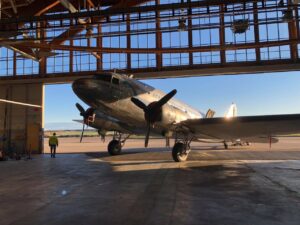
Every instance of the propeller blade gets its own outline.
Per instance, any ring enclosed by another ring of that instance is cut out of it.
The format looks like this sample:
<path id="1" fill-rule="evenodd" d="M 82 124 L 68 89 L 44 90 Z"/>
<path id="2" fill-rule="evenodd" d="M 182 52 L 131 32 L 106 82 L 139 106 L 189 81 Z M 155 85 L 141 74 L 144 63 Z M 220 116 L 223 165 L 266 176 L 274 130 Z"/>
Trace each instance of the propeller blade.
<path id="1" fill-rule="evenodd" d="M 143 102 L 136 98 L 132 97 L 131 100 L 136 106 L 144 110 L 145 112 L 147 109 L 147 107 Z"/>
<path id="2" fill-rule="evenodd" d="M 83 138 L 85 127 L 85 123 L 83 121 L 83 126 L 81 135 L 80 139 L 80 143 L 81 143 Z"/>
<path id="3" fill-rule="evenodd" d="M 78 103 L 76 103 L 76 106 L 79 111 L 80 111 L 80 115 L 83 116 L 84 116 L 85 112 L 84 108 Z"/>
<path id="4" fill-rule="evenodd" d="M 147 132 L 145 138 L 145 146 L 147 149 L 148 146 L 150 133 L 151 125 L 150 123 L 147 123 Z"/>
<path id="5" fill-rule="evenodd" d="M 177 90 L 175 89 L 173 90 L 167 94 L 162 98 L 155 104 L 155 107 L 159 108 L 166 104 L 170 99 L 174 97 L 177 92 Z"/>
<path id="6" fill-rule="evenodd" d="M 167 103 L 177 92 L 176 88 L 163 97 L 157 102 L 150 103 L 147 107 L 143 102 L 136 98 L 132 97 L 131 100 L 136 106 L 144 110 L 145 115 L 145 119 L 147 123 L 147 130 L 145 138 L 145 147 L 148 147 L 149 140 L 151 127 L 151 122 L 153 125 L 156 121 L 156 118 L 159 116 L 156 114 L 159 114 L 163 105 Z"/>

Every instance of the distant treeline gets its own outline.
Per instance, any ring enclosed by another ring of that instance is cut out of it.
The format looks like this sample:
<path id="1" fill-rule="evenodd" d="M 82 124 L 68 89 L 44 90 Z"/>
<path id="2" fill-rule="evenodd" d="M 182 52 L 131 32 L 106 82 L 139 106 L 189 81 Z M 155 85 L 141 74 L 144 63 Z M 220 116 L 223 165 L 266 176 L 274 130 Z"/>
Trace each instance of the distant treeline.
<path id="1" fill-rule="evenodd" d="M 80 130 L 59 130 L 55 131 L 45 131 L 44 133 L 44 137 L 48 138 L 48 137 L 52 136 L 53 133 L 57 133 L 55 134 L 59 137 L 80 137 L 82 131 Z M 97 131 L 93 130 L 86 130 L 84 133 L 84 137 L 92 137 L 99 136 Z"/>
<path id="2" fill-rule="evenodd" d="M 73 137 L 80 137 L 82 131 L 80 130 L 52 130 L 50 131 L 44 131 L 44 136 L 45 138 L 49 138 L 54 133 L 56 133 L 56 136 L 64 138 Z M 84 133 L 84 137 L 98 137 L 99 135 L 97 131 L 93 130 L 86 130 Z M 137 139 L 144 138 L 144 135 L 131 135 L 130 138 L 133 139 Z M 107 132 L 107 134 L 106 136 L 108 137 L 113 135 L 113 132 Z M 153 139 L 159 138 L 159 139 L 163 137 L 153 136 L 150 138 L 155 138 Z"/>

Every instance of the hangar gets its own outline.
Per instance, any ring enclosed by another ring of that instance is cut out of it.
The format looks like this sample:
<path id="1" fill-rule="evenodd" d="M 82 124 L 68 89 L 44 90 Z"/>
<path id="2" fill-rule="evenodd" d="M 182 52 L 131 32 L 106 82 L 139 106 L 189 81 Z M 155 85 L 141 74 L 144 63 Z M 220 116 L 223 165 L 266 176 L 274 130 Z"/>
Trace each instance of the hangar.
<path id="1" fill-rule="evenodd" d="M 297 0 L 204 0 L 200 1 L 186 0 L 157 0 L 153 1 L 105 0 L 0 0 L 0 99 L 24 102 L 44 106 L 44 84 L 70 83 L 76 78 L 90 76 L 98 72 L 116 70 L 132 74 L 138 79 L 237 74 L 288 71 L 299 70 L 299 6 Z M 17 106 L 3 103 L 0 107 L 0 136 L 6 138 L 2 143 L 2 148 L 12 148 L 43 153 L 43 109 L 21 108 Z"/>
<path id="2" fill-rule="evenodd" d="M 96 77 L 105 80 L 104 75 L 111 71 L 130 74 L 139 79 L 207 76 L 292 71 L 299 71 L 299 0 L 99 0 L 0 0 L 0 159 L 2 150 L 15 150 L 19 152 L 48 153 L 48 148 L 43 149 L 44 132 L 45 86 L 49 84 L 67 84 L 78 78 Z M 100 143 L 98 137 L 89 139 L 89 143 L 80 144 L 75 138 L 66 142 L 61 141 L 59 149 L 63 148 L 65 152 L 54 159 L 47 154 L 36 154 L 32 160 L 10 160 L 0 163 L 0 225 L 112 224 L 132 225 L 149 224 L 292 224 L 298 225 L 300 220 L 299 137 L 281 136 L 279 143 L 271 148 L 272 137 L 268 136 L 269 143 L 259 143 L 248 146 L 231 146 L 227 151 L 217 143 L 194 143 L 190 161 L 174 163 L 169 152 L 170 148 L 162 148 L 166 143 L 164 139 L 151 140 L 151 149 L 140 148 L 146 141 L 139 139 L 130 139 L 126 145 L 127 154 L 110 156 L 106 151 L 107 143 Z M 36 105 L 40 107 L 30 108 L 8 103 L 9 101 Z M 77 155 L 87 145 L 90 152 Z M 173 95 L 177 90 L 173 90 L 167 96 Z M 294 123 L 293 127 L 299 128 L 299 123 Z M 276 125 L 278 129 L 285 126 Z M 210 116 L 215 113 L 208 111 Z M 243 143 L 236 141 L 236 145 Z"/>

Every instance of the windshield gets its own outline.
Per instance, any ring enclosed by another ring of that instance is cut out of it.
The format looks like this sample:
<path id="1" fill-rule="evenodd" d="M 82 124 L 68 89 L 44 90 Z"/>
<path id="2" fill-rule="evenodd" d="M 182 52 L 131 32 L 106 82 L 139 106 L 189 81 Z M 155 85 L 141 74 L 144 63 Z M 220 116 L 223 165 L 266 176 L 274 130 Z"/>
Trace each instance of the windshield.
<path id="1" fill-rule="evenodd" d="M 112 75 L 110 74 L 98 74 L 100 75 L 95 75 L 94 77 L 95 79 L 110 83 L 112 78 Z"/>

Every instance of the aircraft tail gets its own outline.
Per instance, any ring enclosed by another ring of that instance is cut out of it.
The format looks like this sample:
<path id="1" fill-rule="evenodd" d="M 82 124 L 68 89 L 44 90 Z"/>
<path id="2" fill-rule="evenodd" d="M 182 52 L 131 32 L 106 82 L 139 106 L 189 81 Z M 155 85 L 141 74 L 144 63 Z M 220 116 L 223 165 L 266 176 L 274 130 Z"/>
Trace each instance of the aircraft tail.
<path id="1" fill-rule="evenodd" d="M 206 114 L 205 117 L 206 118 L 213 118 L 215 114 L 215 111 L 214 111 L 210 109 L 209 109 Z"/>
<path id="2" fill-rule="evenodd" d="M 237 108 L 236 104 L 232 103 L 229 108 L 225 115 L 226 118 L 230 118 L 238 116 L 237 115 Z"/>

